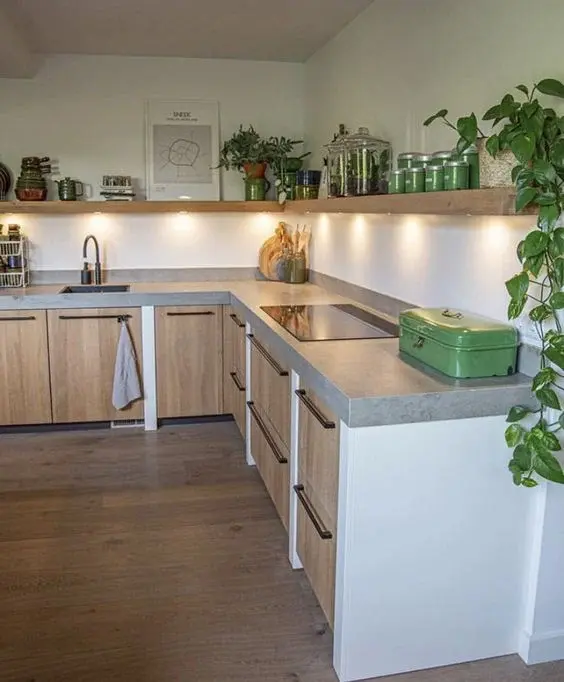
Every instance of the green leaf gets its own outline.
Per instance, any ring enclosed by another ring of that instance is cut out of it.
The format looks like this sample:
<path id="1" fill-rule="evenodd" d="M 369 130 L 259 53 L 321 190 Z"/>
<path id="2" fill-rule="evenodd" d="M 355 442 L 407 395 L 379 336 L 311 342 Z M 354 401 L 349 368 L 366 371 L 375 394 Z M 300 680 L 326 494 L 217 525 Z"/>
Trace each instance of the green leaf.
<path id="1" fill-rule="evenodd" d="M 516 249 L 516 253 L 517 257 L 521 263 L 522 263 L 525 258 L 525 256 L 523 252 L 524 244 L 524 240 L 521 240 L 518 244 Z"/>
<path id="2" fill-rule="evenodd" d="M 424 126 L 428 126 L 437 119 L 439 118 L 443 118 L 448 115 L 448 110 L 446 109 L 441 109 L 436 113 L 425 120 L 423 124 Z"/>
<path id="3" fill-rule="evenodd" d="M 564 483 L 564 473 L 560 464 L 556 457 L 549 452 L 541 453 L 534 462 L 534 470 L 542 477 L 550 481 L 561 484 Z"/>
<path id="4" fill-rule="evenodd" d="M 521 444 L 516 447 L 513 454 L 513 459 L 517 464 L 521 471 L 526 472 L 531 468 L 531 455 L 527 449 L 525 445 Z"/>
<path id="5" fill-rule="evenodd" d="M 539 82 L 536 86 L 538 91 L 546 95 L 564 98 L 564 85 L 559 81 L 555 79 L 544 79 Z"/>
<path id="6" fill-rule="evenodd" d="M 505 439 L 508 447 L 514 447 L 520 443 L 524 436 L 526 432 L 524 428 L 517 424 L 513 424 L 505 429 Z"/>
<path id="7" fill-rule="evenodd" d="M 459 157 L 471 146 L 472 142 L 461 137 L 458 141 L 456 147 L 456 153 Z"/>
<path id="8" fill-rule="evenodd" d="M 537 486 L 538 482 L 535 480 L 529 477 L 523 477 L 521 481 L 522 485 L 529 488 L 533 488 Z"/>
<path id="9" fill-rule="evenodd" d="M 561 409 L 560 402 L 554 390 L 547 387 L 545 387 L 536 391 L 536 396 L 540 403 L 548 407 L 556 410 Z"/>
<path id="10" fill-rule="evenodd" d="M 564 292 L 555 292 L 551 297 L 549 302 L 551 307 L 555 309 L 560 309 L 564 308 Z"/>
<path id="11" fill-rule="evenodd" d="M 564 167 L 564 139 L 562 138 L 555 142 L 552 146 L 550 150 L 550 157 L 553 164 L 558 167 Z"/>
<path id="12" fill-rule="evenodd" d="M 517 462 L 513 459 L 511 459 L 508 464 L 508 470 L 512 473 L 513 483 L 517 486 L 521 485 L 523 473 Z"/>
<path id="13" fill-rule="evenodd" d="M 531 273 L 534 277 L 538 277 L 538 276 L 541 271 L 544 264 L 544 254 L 540 254 L 526 259 L 523 264 L 524 270 Z"/>
<path id="14" fill-rule="evenodd" d="M 532 202 L 534 201 L 537 195 L 538 191 L 535 187 L 526 187 L 518 191 L 516 196 L 515 207 L 516 212 L 519 212 Z"/>
<path id="15" fill-rule="evenodd" d="M 520 172 L 521 173 L 524 169 L 522 165 L 517 165 L 513 167 L 511 174 L 512 182 L 515 183 Z M 499 137 L 498 139 L 498 146 L 499 144 Z"/>
<path id="16" fill-rule="evenodd" d="M 559 417 L 558 420 L 559 425 L 563 428 L 564 428 L 564 412 L 562 412 Z"/>
<path id="17" fill-rule="evenodd" d="M 541 304 L 531 309 L 529 313 L 529 317 L 532 321 L 537 322 L 543 321 L 549 318 L 553 315 L 552 311 L 550 307 L 544 304 Z"/>
<path id="18" fill-rule="evenodd" d="M 539 215 L 538 222 L 539 226 L 545 230 L 551 230 L 556 224 L 558 220 L 559 216 L 559 210 L 557 205 L 553 204 L 548 204 L 550 205 L 542 206 L 539 210 Z"/>
<path id="19" fill-rule="evenodd" d="M 534 230 L 528 234 L 525 240 L 523 251 L 526 257 L 536 256 L 546 251 L 549 240 L 549 235 L 545 232 L 538 230 Z"/>
<path id="20" fill-rule="evenodd" d="M 491 156 L 495 158 L 499 151 L 499 138 L 495 133 L 487 139 L 486 144 L 486 149 Z"/>
<path id="21" fill-rule="evenodd" d="M 522 105 L 522 111 L 526 118 L 530 118 L 536 114 L 540 107 L 538 100 L 534 100 L 533 102 L 527 102 Z"/>
<path id="22" fill-rule="evenodd" d="M 544 206 L 549 205 L 555 204 L 557 200 L 556 194 L 553 192 L 545 192 L 538 195 L 535 200 L 537 204 Z"/>
<path id="23" fill-rule="evenodd" d="M 558 439 L 554 433 L 548 431 L 544 431 L 542 437 L 542 441 L 547 448 L 551 451 L 559 451 L 563 449 Z"/>
<path id="24" fill-rule="evenodd" d="M 535 151 L 536 142 L 533 136 L 529 133 L 520 133 L 513 138 L 510 142 L 511 149 L 516 158 L 523 164 L 529 163 Z"/>
<path id="25" fill-rule="evenodd" d="M 533 164 L 533 172 L 535 179 L 542 183 L 550 183 L 555 181 L 557 177 L 556 172 L 554 166 L 550 163 L 542 159 L 536 159 Z"/>
<path id="26" fill-rule="evenodd" d="M 508 292 L 512 299 L 520 299 L 526 295 L 529 287 L 530 281 L 527 273 L 521 272 L 504 283 Z"/>
<path id="27" fill-rule="evenodd" d="M 475 143 L 477 136 L 477 130 L 478 128 L 476 116 L 473 112 L 470 116 L 459 118 L 456 125 L 457 130 L 461 138 L 471 143 Z"/>
<path id="28" fill-rule="evenodd" d="M 516 89 L 522 92 L 528 97 L 529 95 L 529 91 L 527 87 L 525 85 L 521 84 L 516 86 Z"/>
<path id="29" fill-rule="evenodd" d="M 564 349 L 564 334 L 558 333 L 553 330 L 548 330 L 545 335 L 545 339 L 548 344 L 554 348 L 560 349 Z"/>
<path id="30" fill-rule="evenodd" d="M 541 369 L 534 378 L 532 386 L 532 390 L 535 392 L 539 389 L 549 385 L 556 379 L 557 375 L 553 368 L 549 367 L 544 367 L 546 368 Z"/>
<path id="31" fill-rule="evenodd" d="M 553 273 L 556 284 L 560 288 L 564 287 L 564 258 L 556 258 L 553 263 Z"/>
<path id="32" fill-rule="evenodd" d="M 560 227 L 556 229 L 551 233 L 551 239 L 557 248 L 560 254 L 564 254 L 564 228 Z"/>
<path id="33" fill-rule="evenodd" d="M 552 346 L 545 350 L 544 353 L 545 357 L 552 363 L 561 369 L 564 369 L 564 352 Z"/>
<path id="34" fill-rule="evenodd" d="M 495 105 L 489 109 L 485 112 L 482 118 L 484 121 L 497 119 L 498 118 L 503 118 L 501 115 L 501 109 L 500 105 Z"/>
<path id="35" fill-rule="evenodd" d="M 514 406 L 510 408 L 506 421 L 506 422 L 511 423 L 517 422 L 521 420 L 526 416 L 532 412 L 528 407 L 522 406 Z"/>
<path id="36" fill-rule="evenodd" d="M 519 317 L 522 313 L 527 300 L 526 296 L 521 299 L 512 299 L 508 306 L 508 310 L 507 315 L 508 319 L 515 319 Z"/>

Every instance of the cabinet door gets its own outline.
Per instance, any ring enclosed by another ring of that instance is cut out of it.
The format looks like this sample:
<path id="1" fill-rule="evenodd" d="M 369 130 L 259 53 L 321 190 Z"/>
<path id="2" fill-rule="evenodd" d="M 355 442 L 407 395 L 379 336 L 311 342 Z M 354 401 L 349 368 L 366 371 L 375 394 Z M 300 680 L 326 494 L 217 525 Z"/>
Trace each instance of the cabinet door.
<path id="1" fill-rule="evenodd" d="M 128 316 L 127 322 L 137 360 L 139 375 L 142 376 L 141 359 L 141 314 L 138 308 L 98 308 L 86 309 L 48 310 L 49 352 L 53 406 L 53 422 L 58 423 L 143 419 L 143 401 L 139 399 L 123 410 L 116 410 L 112 404 L 112 397 L 115 362 L 121 326 L 119 316 Z"/>
<path id="2" fill-rule="evenodd" d="M 311 390 L 302 388 L 298 393 L 300 401 L 299 424 L 298 484 L 294 487 L 298 500 L 297 551 L 313 589 L 330 624 L 333 625 L 335 574 L 335 541 L 338 505 L 339 425 L 336 417 Z"/>
<path id="3" fill-rule="evenodd" d="M 163 418 L 214 415 L 223 414 L 223 378 L 222 349 L 223 343 L 222 306 L 179 306 L 156 308 L 157 391 L 158 395 L 158 416 Z"/>
<path id="4" fill-rule="evenodd" d="M 289 371 L 281 364 L 267 345 L 254 334 L 251 339 L 251 398 L 260 408 L 272 429 L 276 432 L 286 449 L 290 449 L 290 382 Z"/>
<path id="5" fill-rule="evenodd" d="M 223 381 L 224 413 L 233 415 L 242 437 L 245 438 L 246 426 L 246 414 L 245 407 L 246 403 L 245 370 L 245 325 L 238 315 L 234 313 L 231 306 L 224 306 L 223 331 Z"/>
<path id="6" fill-rule="evenodd" d="M 30 311 L 0 311 L 0 425 L 15 425 L 48 423 L 52 422 L 47 337 L 47 320 L 45 311 L 34 310 Z"/>

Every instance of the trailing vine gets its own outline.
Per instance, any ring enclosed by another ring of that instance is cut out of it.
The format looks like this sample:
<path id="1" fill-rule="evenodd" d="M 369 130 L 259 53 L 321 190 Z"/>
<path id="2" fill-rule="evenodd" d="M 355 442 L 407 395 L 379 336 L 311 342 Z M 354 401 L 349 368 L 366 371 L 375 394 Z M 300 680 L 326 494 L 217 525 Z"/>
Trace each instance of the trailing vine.
<path id="1" fill-rule="evenodd" d="M 520 405 L 512 407 L 508 414 L 504 440 L 513 453 L 508 466 L 515 484 L 530 487 L 538 486 L 538 477 L 564 485 L 564 471 L 556 454 L 562 450 L 558 432 L 564 431 L 564 413 L 560 395 L 564 390 L 564 331 L 560 315 L 564 308 L 564 229 L 558 225 L 564 209 L 564 116 L 559 116 L 553 108 L 543 108 L 535 93 L 564 99 L 564 84 L 554 79 L 544 79 L 530 89 L 524 85 L 517 85 L 521 100 L 517 102 L 512 94 L 506 94 L 500 103 L 487 110 L 481 120 L 492 122 L 494 132 L 486 139 L 486 150 L 495 158 L 500 151 L 510 149 L 517 160 L 511 174 L 516 190 L 515 208 L 518 212 L 528 208 L 538 212 L 537 225 L 516 248 L 521 270 L 505 283 L 509 295 L 508 318 L 515 319 L 526 313 L 533 324 L 540 341 L 540 367 L 531 386 L 537 408 Z M 446 119 L 448 111 L 444 109 L 425 121 L 425 126 L 439 118 L 459 133 L 457 148 L 460 153 L 481 136 L 475 114 L 458 119 L 456 126 Z"/>

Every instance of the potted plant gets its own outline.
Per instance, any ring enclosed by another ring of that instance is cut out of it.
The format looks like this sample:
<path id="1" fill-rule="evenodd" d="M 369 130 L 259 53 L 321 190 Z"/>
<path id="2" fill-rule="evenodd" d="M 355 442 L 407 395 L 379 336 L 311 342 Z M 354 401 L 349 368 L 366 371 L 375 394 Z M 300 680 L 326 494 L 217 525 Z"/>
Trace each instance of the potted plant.
<path id="1" fill-rule="evenodd" d="M 296 183 L 296 172 L 302 169 L 303 161 L 311 152 L 304 153 L 300 156 L 289 156 L 292 152 L 295 146 L 303 143 L 303 140 L 293 140 L 283 136 L 279 137 L 270 137 L 268 141 L 269 151 L 269 162 L 275 176 L 275 184 L 280 203 L 284 203 L 287 198 L 292 199 L 294 198 L 293 194 Z"/>
<path id="2" fill-rule="evenodd" d="M 564 417 L 562 397 L 564 389 L 564 321 L 561 314 L 564 309 L 564 228 L 559 226 L 560 217 L 564 211 L 564 116 L 559 116 L 555 109 L 542 105 L 536 93 L 564 100 L 564 84 L 554 79 L 544 79 L 530 87 L 517 85 L 518 100 L 511 94 L 506 94 L 499 103 L 488 109 L 483 116 L 483 121 L 493 121 L 493 132 L 483 142 L 492 158 L 509 149 L 515 159 L 510 176 L 516 188 L 515 208 L 518 212 L 528 207 L 537 213 L 536 227 L 517 246 L 517 256 L 522 269 L 505 283 L 509 298 L 508 319 L 516 319 L 525 312 L 537 332 L 540 344 L 540 367 L 532 383 L 532 403 L 538 406 L 513 406 L 506 419 L 510 423 L 505 432 L 506 443 L 512 450 L 509 468 L 515 484 L 530 487 L 537 486 L 539 477 L 564 485 L 564 473 L 561 463 L 555 454 L 563 451 L 560 439 L 564 430 Z M 480 133 L 475 114 L 458 120 L 455 128 L 460 137 L 457 146 L 459 152 L 476 142 Z M 444 118 L 448 112 L 442 110 L 430 119 Z"/>
<path id="3" fill-rule="evenodd" d="M 242 171 L 245 176 L 245 200 L 264 200 L 269 184 L 264 177 L 269 160 L 270 148 L 268 142 L 259 135 L 251 124 L 246 130 L 241 124 L 239 128 L 229 140 L 225 141 L 221 150 L 218 167 L 228 170 L 232 169 Z"/>

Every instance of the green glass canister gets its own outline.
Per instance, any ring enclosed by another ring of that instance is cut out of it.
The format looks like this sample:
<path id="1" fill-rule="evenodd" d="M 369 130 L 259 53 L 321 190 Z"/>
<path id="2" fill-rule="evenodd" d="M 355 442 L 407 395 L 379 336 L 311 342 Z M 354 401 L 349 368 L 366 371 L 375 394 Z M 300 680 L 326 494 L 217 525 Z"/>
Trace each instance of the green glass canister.
<path id="1" fill-rule="evenodd" d="M 445 170 L 444 165 L 428 165 L 425 170 L 425 191 L 428 192 L 442 191 L 446 188 L 444 186 Z"/>
<path id="2" fill-rule="evenodd" d="M 413 167 L 405 170 L 405 193 L 417 193 L 425 191 L 425 168 L 421 167 Z"/>
<path id="3" fill-rule="evenodd" d="M 388 192 L 391 194 L 400 194 L 405 192 L 405 170 L 403 169 L 392 170 L 390 175 Z"/>
<path id="4" fill-rule="evenodd" d="M 468 163 L 469 167 L 469 189 L 480 189 L 480 169 L 478 149 L 477 149 L 476 145 L 471 145 L 460 155 L 460 159 Z"/>
<path id="5" fill-rule="evenodd" d="M 469 189 L 469 164 L 465 161 L 454 160 L 447 162 L 444 166 L 444 190 L 462 190 Z"/>
<path id="6" fill-rule="evenodd" d="M 420 153 L 410 152 L 406 152 L 398 155 L 397 160 L 397 168 L 400 170 L 406 170 L 415 167 L 422 167 L 423 163 L 422 158 L 424 155 Z"/>
<path id="7" fill-rule="evenodd" d="M 429 165 L 438 166 L 444 166 L 444 164 L 454 158 L 454 152 L 451 150 L 446 150 L 444 151 L 439 151 L 432 154 L 432 158 Z"/>
<path id="8" fill-rule="evenodd" d="M 425 168 L 426 166 L 431 164 L 433 159 L 433 155 L 431 154 L 421 154 L 419 158 L 419 162 L 421 166 L 421 167 Z"/>

